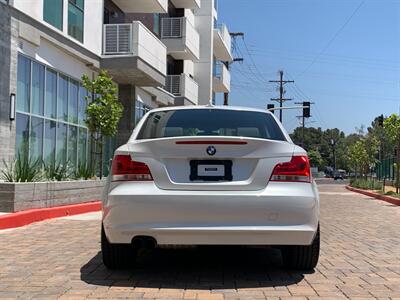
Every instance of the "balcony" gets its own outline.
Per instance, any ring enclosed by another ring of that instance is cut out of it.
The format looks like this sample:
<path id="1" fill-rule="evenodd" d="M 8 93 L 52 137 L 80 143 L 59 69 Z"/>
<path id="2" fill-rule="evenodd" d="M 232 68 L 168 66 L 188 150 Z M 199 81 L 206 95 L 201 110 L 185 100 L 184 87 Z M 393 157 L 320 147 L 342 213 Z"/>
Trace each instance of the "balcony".
<path id="1" fill-rule="evenodd" d="M 168 54 L 178 60 L 195 60 L 199 59 L 200 38 L 198 33 L 190 22 L 187 17 L 180 17 L 178 18 L 163 18 L 161 21 L 161 39 L 163 43 L 167 46 L 167 50 Z"/>
<path id="2" fill-rule="evenodd" d="M 113 0 L 114 3 L 123 11 L 127 13 L 167 13 L 168 11 L 168 0 Z"/>
<path id="3" fill-rule="evenodd" d="M 171 0 L 172 4 L 177 8 L 181 8 L 192 9 L 200 8 L 200 0 Z"/>
<path id="4" fill-rule="evenodd" d="M 215 66 L 215 67 L 213 79 L 213 91 L 216 93 L 229 93 L 230 91 L 230 87 L 231 77 L 230 72 L 224 64 L 220 63 Z"/>
<path id="5" fill-rule="evenodd" d="M 117 83 L 124 84 L 133 84 L 147 86 L 159 86 L 165 84 L 166 68 L 166 56 L 167 51 L 165 45 L 148 29 L 139 20 L 132 23 L 124 24 L 105 24 L 103 30 L 103 56 L 101 62 L 101 68 L 107 69 L 109 73 Z"/>
<path id="6" fill-rule="evenodd" d="M 233 59 L 231 52 L 231 38 L 230 34 L 226 25 L 223 24 L 217 28 L 214 29 L 214 38 L 213 36 L 214 44 L 214 54 L 217 59 L 217 60 L 231 62 Z"/>
<path id="7" fill-rule="evenodd" d="M 166 85 L 165 89 L 170 93 L 174 95 L 176 98 L 175 104 L 177 105 L 194 104 L 198 104 L 198 89 L 199 89 L 198 85 L 191 77 L 186 74 L 182 74 L 180 75 L 167 75 L 166 80 Z"/>

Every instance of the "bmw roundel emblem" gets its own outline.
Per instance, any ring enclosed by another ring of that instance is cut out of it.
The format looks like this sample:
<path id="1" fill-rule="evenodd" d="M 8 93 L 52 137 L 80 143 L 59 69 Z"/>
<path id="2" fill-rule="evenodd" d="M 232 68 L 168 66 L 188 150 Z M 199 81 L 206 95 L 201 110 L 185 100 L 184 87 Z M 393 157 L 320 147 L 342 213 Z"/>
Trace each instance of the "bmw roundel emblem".
<path id="1" fill-rule="evenodd" d="M 211 156 L 215 155 L 216 153 L 216 148 L 213 146 L 208 146 L 206 150 L 207 154 Z"/>

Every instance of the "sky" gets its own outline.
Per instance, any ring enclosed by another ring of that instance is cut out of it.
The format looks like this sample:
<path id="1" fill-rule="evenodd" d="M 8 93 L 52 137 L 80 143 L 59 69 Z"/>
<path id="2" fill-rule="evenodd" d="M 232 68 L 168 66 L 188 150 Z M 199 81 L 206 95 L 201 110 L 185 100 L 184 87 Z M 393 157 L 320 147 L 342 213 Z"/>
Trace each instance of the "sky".
<path id="1" fill-rule="evenodd" d="M 294 102 L 312 101 L 311 116 L 305 124 L 310 127 L 338 128 L 349 135 L 362 125 L 368 126 L 375 117 L 382 114 L 387 115 L 400 112 L 400 0 L 218 0 L 218 22 L 227 24 L 230 32 L 244 32 L 244 38 L 236 37 L 233 46 L 233 57 L 244 57 L 244 63 L 235 62 L 231 66 L 231 84 L 230 105 L 265 108 L 267 104 L 272 103 L 269 99 L 278 97 L 276 85 L 267 81 L 278 79 L 278 70 L 284 70 L 285 79 L 295 80 L 295 84 L 287 84 L 285 97 L 295 99 L 284 104 L 293 107 Z M 301 110 L 284 110 L 283 115 L 283 124 L 289 132 L 301 124 L 296 115 L 301 115 Z M 223 102 L 220 94 L 217 99 L 218 105 Z"/>

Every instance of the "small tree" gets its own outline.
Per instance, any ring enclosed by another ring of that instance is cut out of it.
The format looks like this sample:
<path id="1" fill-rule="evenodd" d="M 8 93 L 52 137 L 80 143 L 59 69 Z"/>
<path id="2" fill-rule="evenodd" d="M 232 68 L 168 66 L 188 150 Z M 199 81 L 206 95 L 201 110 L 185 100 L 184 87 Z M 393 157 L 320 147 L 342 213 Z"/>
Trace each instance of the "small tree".
<path id="1" fill-rule="evenodd" d="M 397 149 L 396 164 L 395 171 L 396 169 L 396 193 L 399 193 L 400 181 L 400 167 L 399 169 L 400 163 L 400 116 L 396 114 L 392 114 L 391 116 L 384 120 L 384 129 L 386 134 L 390 141 L 392 141 L 394 145 L 396 145 Z"/>
<path id="2" fill-rule="evenodd" d="M 355 173 L 356 178 L 358 177 L 358 173 L 364 174 L 365 170 L 365 164 L 368 159 L 368 154 L 365 148 L 365 144 L 363 140 L 360 140 L 355 143 L 349 146 L 348 150 L 348 154 L 349 160 L 353 166 Z"/>
<path id="3" fill-rule="evenodd" d="M 104 138 L 107 137 L 115 136 L 118 124 L 122 114 L 123 108 L 122 104 L 118 101 L 117 92 L 117 88 L 105 70 L 101 70 L 98 76 L 94 79 L 90 80 L 87 75 L 82 75 L 83 86 L 92 94 L 86 97 L 88 104 L 86 110 L 86 114 L 87 116 L 85 122 L 87 126 L 94 144 L 92 149 L 93 159 L 97 156 L 99 165 L 100 177 L 101 178 L 103 174 L 103 150 Z M 96 162 L 91 161 L 91 165 L 96 168 Z"/>
<path id="4" fill-rule="evenodd" d="M 323 165 L 323 160 L 321 155 L 319 151 L 317 150 L 310 150 L 308 151 L 308 155 L 310 162 L 310 163 L 312 167 L 316 167 L 320 170 L 322 169 Z"/>

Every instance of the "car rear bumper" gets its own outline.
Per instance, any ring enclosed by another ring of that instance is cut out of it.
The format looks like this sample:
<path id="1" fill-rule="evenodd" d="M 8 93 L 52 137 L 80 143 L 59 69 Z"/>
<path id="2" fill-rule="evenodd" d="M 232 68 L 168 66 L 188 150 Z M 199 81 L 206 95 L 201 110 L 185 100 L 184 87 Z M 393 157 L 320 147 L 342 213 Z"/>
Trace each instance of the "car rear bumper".
<path id="1" fill-rule="evenodd" d="M 127 182 L 118 185 L 111 189 L 103 203 L 103 224 L 107 238 L 112 243 L 130 243 L 135 236 L 151 236 L 161 245 L 170 244 L 181 245 L 310 245 L 318 228 L 319 208 L 318 193 L 315 184 L 295 183 L 269 183 L 265 189 L 258 191 L 185 191 L 163 190 L 156 187 L 154 183 L 137 183 Z"/>

